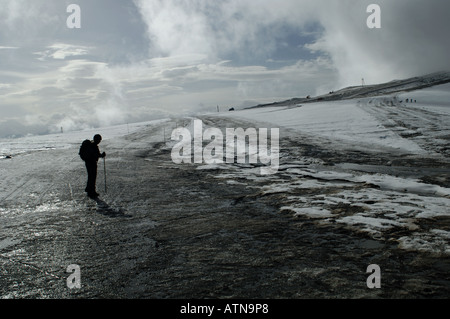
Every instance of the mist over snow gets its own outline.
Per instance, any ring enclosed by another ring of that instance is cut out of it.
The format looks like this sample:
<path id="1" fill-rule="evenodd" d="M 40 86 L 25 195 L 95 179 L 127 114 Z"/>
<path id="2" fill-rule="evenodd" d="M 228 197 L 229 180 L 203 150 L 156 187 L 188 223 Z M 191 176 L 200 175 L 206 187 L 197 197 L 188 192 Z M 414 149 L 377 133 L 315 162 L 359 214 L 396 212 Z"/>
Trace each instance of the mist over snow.
<path id="1" fill-rule="evenodd" d="M 91 128 L 215 110 L 218 105 L 223 110 L 232 106 L 237 108 L 327 92 L 351 85 L 360 85 L 363 78 L 368 85 L 450 69 L 448 58 L 450 43 L 448 39 L 450 2 L 438 0 L 423 1 L 419 0 L 377 1 L 381 8 L 381 29 L 369 29 L 365 23 L 369 15 L 365 10 L 373 1 L 292 0 L 270 1 L 237 0 L 219 1 L 193 0 L 186 1 L 168 0 L 143 1 L 80 0 L 76 2 L 81 7 L 81 29 L 69 29 L 65 23 L 69 15 L 66 10 L 71 1 L 49 0 L 0 0 L 0 137 L 47 133 Z"/>

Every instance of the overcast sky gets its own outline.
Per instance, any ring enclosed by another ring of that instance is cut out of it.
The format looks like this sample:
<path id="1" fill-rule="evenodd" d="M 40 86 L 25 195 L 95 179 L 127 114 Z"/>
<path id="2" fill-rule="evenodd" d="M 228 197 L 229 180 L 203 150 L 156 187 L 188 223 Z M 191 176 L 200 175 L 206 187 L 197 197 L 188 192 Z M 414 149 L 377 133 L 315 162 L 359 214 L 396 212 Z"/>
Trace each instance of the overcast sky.
<path id="1" fill-rule="evenodd" d="M 450 27 L 450 1 L 434 0 L 194 0 L 0 0 L 0 136 L 51 132 L 101 126 L 204 111 L 215 111 L 217 104 L 221 110 L 323 93 L 351 85 L 359 85 L 363 77 L 368 84 L 420 75 L 450 69 L 450 38 L 448 34 Z M 370 14 L 365 11 L 371 2 L 381 6 L 381 29 L 368 29 L 366 21 Z M 71 2 L 81 7 L 81 29 L 69 29 L 65 23 L 70 14 L 66 10 Z"/>

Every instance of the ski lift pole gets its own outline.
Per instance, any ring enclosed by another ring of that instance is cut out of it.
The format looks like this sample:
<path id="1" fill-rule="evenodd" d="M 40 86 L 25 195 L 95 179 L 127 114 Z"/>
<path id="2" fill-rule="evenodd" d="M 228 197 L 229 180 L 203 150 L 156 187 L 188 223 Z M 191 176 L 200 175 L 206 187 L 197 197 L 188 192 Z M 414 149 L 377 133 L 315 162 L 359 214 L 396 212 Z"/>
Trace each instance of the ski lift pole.
<path id="1" fill-rule="evenodd" d="M 105 190 L 105 194 L 107 193 L 107 189 L 106 174 L 106 162 L 105 157 L 103 157 L 104 167 L 104 182 Z"/>

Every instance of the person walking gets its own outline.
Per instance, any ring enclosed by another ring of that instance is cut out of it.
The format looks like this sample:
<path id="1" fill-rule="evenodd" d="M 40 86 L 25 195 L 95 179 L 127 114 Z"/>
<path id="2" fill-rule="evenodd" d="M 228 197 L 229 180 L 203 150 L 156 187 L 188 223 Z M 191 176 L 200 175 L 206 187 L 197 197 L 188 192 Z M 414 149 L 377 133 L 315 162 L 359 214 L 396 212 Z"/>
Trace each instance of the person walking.
<path id="1" fill-rule="evenodd" d="M 99 158 L 105 158 L 106 154 L 105 152 L 101 153 L 98 146 L 102 140 L 101 135 L 97 134 L 93 137 L 93 141 L 87 140 L 83 142 L 79 153 L 80 157 L 84 160 L 86 166 L 88 178 L 87 179 L 87 185 L 85 191 L 90 198 L 97 198 L 99 195 L 96 190 L 97 166 Z"/>

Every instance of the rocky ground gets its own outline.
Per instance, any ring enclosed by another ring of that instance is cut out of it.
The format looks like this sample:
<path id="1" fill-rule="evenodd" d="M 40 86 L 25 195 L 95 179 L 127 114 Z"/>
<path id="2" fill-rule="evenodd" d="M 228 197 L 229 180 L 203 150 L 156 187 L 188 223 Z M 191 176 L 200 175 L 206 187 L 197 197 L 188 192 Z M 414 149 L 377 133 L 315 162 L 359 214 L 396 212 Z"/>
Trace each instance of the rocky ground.
<path id="1" fill-rule="evenodd" d="M 425 166 L 438 170 L 426 175 L 429 182 L 437 182 L 448 188 L 448 175 L 436 171 L 448 169 L 448 164 L 427 159 L 334 148 L 289 131 L 284 133 L 280 142 L 282 151 L 280 174 L 263 178 L 256 175 L 252 165 L 233 165 L 225 168 L 207 167 L 191 164 L 176 165 L 170 159 L 171 146 L 161 139 L 161 130 L 181 124 L 173 122 L 153 126 L 116 140 L 106 140 L 99 146 L 107 152 L 107 193 L 104 189 L 103 162 L 99 162 L 98 190 L 102 195 L 95 201 L 84 195 L 85 169 L 77 154 L 77 143 L 70 148 L 36 152 L 1 162 L 1 170 L 16 171 L 1 182 L 0 217 L 0 297 L 6 298 L 282 298 L 447 298 L 450 290 L 448 242 L 439 242 L 430 250 L 411 249 L 400 243 L 411 234 L 439 228 L 448 232 L 450 224 L 448 217 L 417 218 L 415 214 L 410 221 L 416 227 L 406 227 L 401 223 L 372 232 L 363 230 L 364 225 L 349 222 L 345 218 L 367 213 L 382 214 L 377 208 L 379 196 L 375 199 L 361 196 L 380 192 L 394 200 L 407 201 L 406 206 L 416 199 L 381 189 L 374 184 L 356 182 L 347 175 L 341 180 L 326 178 L 323 173 L 331 171 L 359 176 L 362 169 L 368 174 L 369 167 L 381 169 L 386 173 L 394 164 L 408 174 Z M 372 263 L 381 267 L 381 289 L 368 289 L 366 281 L 369 275 L 366 270 Z M 72 263 L 80 266 L 81 288 L 69 289 L 66 281 L 70 274 L 66 270 Z M 221 127 L 227 124 L 244 127 L 255 125 L 234 119 L 203 117 L 205 124 Z M 314 204 L 330 213 L 326 218 L 314 218 L 301 210 Z M 290 186 L 286 192 L 279 191 L 280 185 Z"/>

